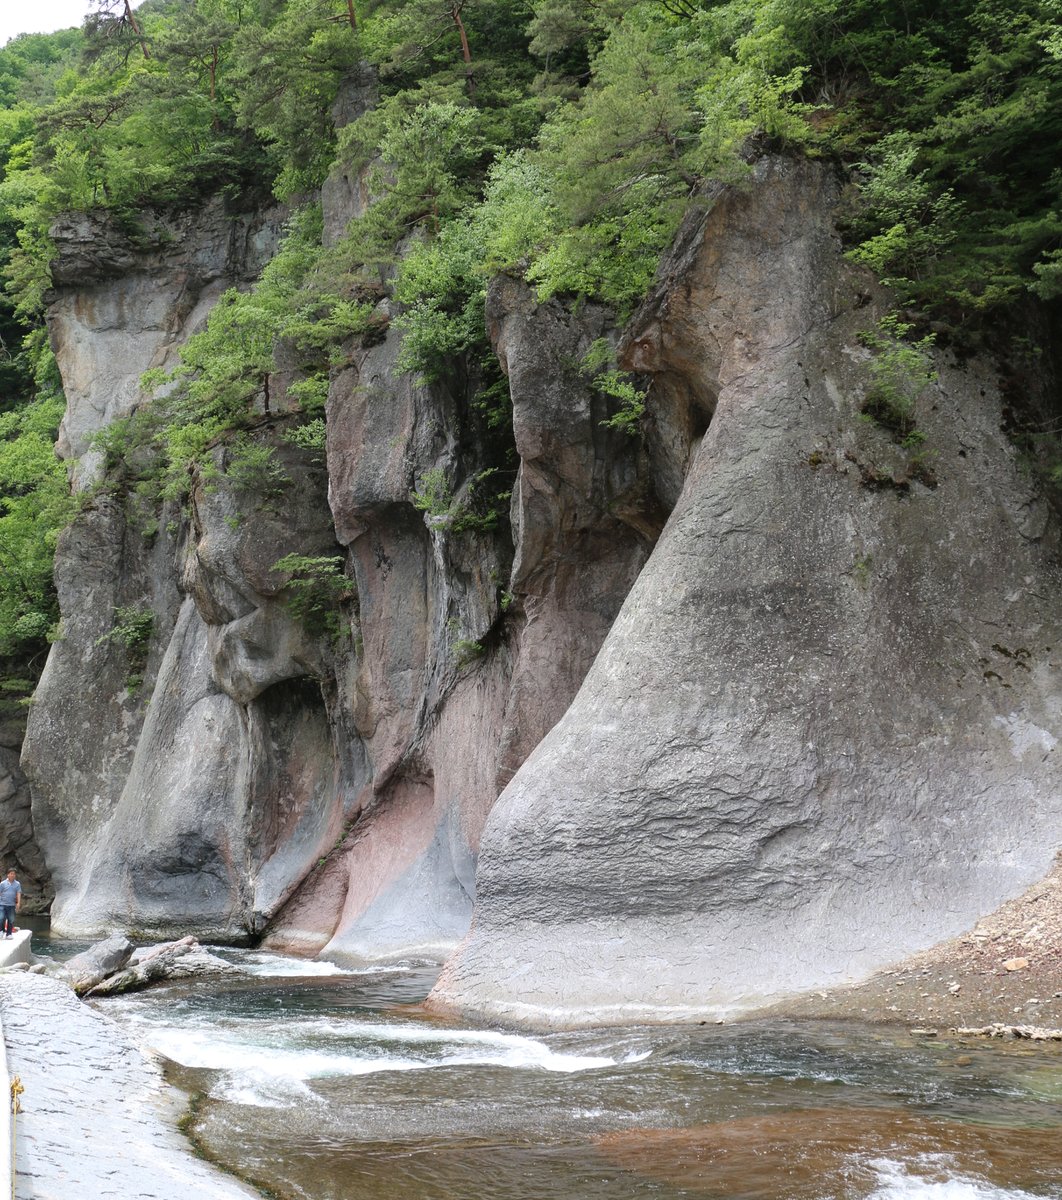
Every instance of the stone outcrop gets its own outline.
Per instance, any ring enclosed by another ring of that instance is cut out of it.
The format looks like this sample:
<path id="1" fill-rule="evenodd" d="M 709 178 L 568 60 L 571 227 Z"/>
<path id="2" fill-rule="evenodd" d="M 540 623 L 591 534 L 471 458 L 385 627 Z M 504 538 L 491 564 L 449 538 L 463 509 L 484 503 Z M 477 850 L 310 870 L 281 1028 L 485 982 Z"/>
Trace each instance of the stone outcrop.
<path id="1" fill-rule="evenodd" d="M 72 462 L 78 480 L 85 482 L 97 476 L 100 454 L 89 445 L 93 435 L 116 419 L 127 416 L 144 401 L 138 381 L 149 368 L 173 368 L 179 348 L 201 325 L 223 290 L 250 285 L 275 251 L 285 213 L 273 208 L 231 214 L 219 200 L 194 213 L 179 218 L 149 211 L 124 224 L 105 214 L 77 213 L 56 220 L 50 231 L 58 255 L 52 267 L 54 288 L 48 308 L 49 331 L 62 377 L 67 404 L 57 451 Z"/>
<path id="2" fill-rule="evenodd" d="M 741 188 L 719 188 L 686 220 L 652 294 L 621 336 L 607 310 L 541 302 L 518 280 L 496 279 L 487 293 L 487 324 L 512 401 L 511 421 L 487 419 L 481 363 L 460 361 L 430 384 L 396 370 L 402 342 L 384 280 L 370 334 L 350 340 L 331 376 L 325 453 L 296 447 L 284 436 L 300 416 L 279 372 L 247 435 L 272 454 L 278 477 L 251 483 L 226 474 L 233 447 L 217 445 L 212 479 L 191 478 L 189 503 L 145 516 L 119 489 L 96 494 L 59 545 L 56 576 L 64 622 L 32 707 L 22 766 L 33 790 L 32 827 L 54 881 L 53 928 L 80 935 L 108 928 L 266 945 L 351 962 L 444 957 L 474 927 L 445 970 L 433 1003 L 533 1023 L 729 1015 L 802 989 L 840 984 L 960 929 L 1046 872 L 1062 827 L 1056 745 L 1059 716 L 1056 530 L 1001 429 L 1001 401 L 991 365 L 936 355 L 937 378 L 916 402 L 922 444 L 904 443 L 865 415 L 871 353 L 861 340 L 890 302 L 843 258 L 833 223 L 840 185 L 823 165 L 764 158 Z M 282 213 L 230 214 L 213 205 L 180 221 L 147 216 L 135 237 L 86 217 L 61 224 L 51 331 L 70 400 L 61 449 L 80 458 L 77 487 L 97 477 L 90 434 L 145 401 L 136 384 L 145 367 L 168 364 L 225 286 L 246 286 L 275 244 Z M 607 426 L 611 405 L 579 364 L 601 338 L 650 386 L 644 438 Z M 307 620 L 280 561 L 290 554 L 342 563 L 325 626 Z M 368 204 L 367 177 L 333 175 L 323 190 L 328 243 Z M 141 644 L 116 636 L 120 612 L 151 614 Z M 369 78 L 343 100 L 348 117 L 371 101 Z"/>
<path id="3" fill-rule="evenodd" d="M 195 937 L 187 936 L 176 941 L 143 948 L 131 956 L 127 966 L 109 973 L 88 989 L 74 987 L 75 991 L 93 998 L 122 994 L 146 988 L 157 983 L 238 973 L 236 967 L 201 947 Z"/>
<path id="4" fill-rule="evenodd" d="M 795 991 L 843 983 L 961 929 L 1047 872 L 1062 832 L 1057 541 L 1046 511 L 1001 429 L 1001 403 L 990 365 L 936 356 L 937 379 L 917 400 L 921 446 L 906 446 L 861 413 L 870 378 L 861 339 L 888 302 L 843 260 L 833 226 L 838 187 L 829 171 L 813 163 L 763 160 L 745 187 L 721 190 L 685 224 L 655 290 L 628 328 L 623 353 L 630 368 L 653 377 L 649 403 L 677 430 L 682 407 L 712 414 L 663 535 L 631 591 L 575 701 L 515 776 L 492 811 L 481 842 L 474 930 L 446 967 L 432 1002 L 508 1020 L 561 1024 L 731 1015 Z M 666 463 L 672 435 L 656 435 L 656 452 Z"/>
<path id="5" fill-rule="evenodd" d="M 19 763 L 25 727 L 24 718 L 12 718 L 0 721 L 0 865 L 0 871 L 15 866 L 23 889 L 22 912 L 45 912 L 53 899 L 50 876 L 37 843 L 32 820 L 30 787 Z"/>
<path id="6" fill-rule="evenodd" d="M 149 519 L 122 493 L 99 492 L 60 540 L 55 572 L 64 624 L 35 695 L 22 761 L 32 781 L 35 830 L 56 883 L 53 928 L 83 935 L 110 928 L 244 938 L 256 933 L 341 831 L 357 794 L 358 759 L 328 701 L 334 685 L 331 648 L 292 613 L 284 590 L 289 576 L 272 565 L 288 554 L 338 554 L 327 505 L 325 472 L 316 455 L 283 442 L 284 414 L 262 417 L 250 438 L 274 446 L 279 481 L 263 488 L 229 481 L 225 447 L 217 449 L 218 483 L 198 482 L 185 512 L 171 504 Z M 144 403 L 138 377 L 148 365 L 168 365 L 222 289 L 251 281 L 275 248 L 283 213 L 232 215 L 213 204 L 200 214 L 153 225 L 159 236 L 111 253 L 112 238 L 100 237 L 100 258 L 91 258 L 97 224 L 87 216 L 57 229 L 56 295 L 48 317 L 68 393 L 68 433 L 60 448 L 73 454 L 97 428 Z M 143 644 L 131 645 L 115 634 L 122 611 L 147 618 Z M 83 457 L 77 485 L 87 482 Z"/>
<path id="7" fill-rule="evenodd" d="M 110 975 L 124 968 L 134 952 L 134 945 L 125 935 L 115 934 L 101 941 L 69 959 L 61 968 L 62 978 L 79 994 L 86 992 Z"/>
<path id="8" fill-rule="evenodd" d="M 444 954 L 465 934 L 471 916 L 480 829 L 500 789 L 569 703 L 648 552 L 653 538 L 638 447 L 622 433 L 601 430 L 608 409 L 575 365 L 594 340 L 608 329 L 606 313 L 589 309 L 574 320 L 558 305 L 538 307 L 524 286 L 501 280 L 491 291 L 488 316 L 512 395 L 515 456 L 511 529 L 459 527 L 470 484 L 490 460 L 490 449 L 468 406 L 474 379 L 423 388 L 393 370 L 400 343 L 393 332 L 357 356 L 332 384 L 328 413 L 330 501 L 339 541 L 347 547 L 359 600 L 359 654 L 351 665 L 350 708 L 372 772 L 362 817 L 273 925 L 267 944 L 351 962 Z M 428 471 L 454 481 L 448 513 L 421 513 L 410 497 Z"/>
<path id="9" fill-rule="evenodd" d="M 56 885 L 52 928 L 81 936 L 116 927 L 147 934 L 242 941 L 268 931 L 268 945 L 354 961 L 443 956 L 464 936 L 472 913 L 479 834 L 496 795 L 572 699 L 662 523 L 638 440 L 602 426 L 609 406 L 577 366 L 593 340 L 614 334 L 608 313 L 590 306 L 574 317 L 559 305 L 537 306 L 525 286 L 503 279 L 491 291 L 489 322 L 513 396 L 513 430 L 495 430 L 473 403 L 482 382 L 477 364 L 455 362 L 450 377 L 427 386 L 395 370 L 401 343 L 388 297 L 380 298 L 373 336 L 351 342 L 331 384 L 326 459 L 284 440 L 297 414 L 279 376 L 250 436 L 271 450 L 284 483 L 243 492 L 224 475 L 229 449 L 217 447 L 217 478 L 193 481 L 189 506 L 143 515 L 127 497 L 101 492 L 62 537 L 55 569 L 64 623 L 37 692 L 22 763 L 33 784 L 36 829 Z M 146 401 L 136 384 L 146 366 L 167 365 L 223 286 L 246 281 L 276 228 L 262 216 L 228 216 L 213 206 L 166 234 L 149 221 L 135 246 L 88 216 L 57 227 L 57 293 L 48 319 L 70 400 L 63 452 L 83 451 L 93 431 Z M 342 560 L 349 586 L 329 631 L 311 630 L 293 609 L 288 575 L 274 565 L 291 553 Z M 325 188 L 325 224 L 332 241 L 367 202 L 362 188 L 333 178 Z M 150 636 L 135 651 L 114 633 L 120 612 L 150 613 Z M 446 499 L 427 506 L 418 498 L 427 477 L 445 480 Z M 76 473 L 79 487 L 96 471 L 89 450 Z M 365 104 L 371 80 L 345 101 L 353 113 Z M 488 513 L 480 491 L 487 479 L 493 489 Z"/>

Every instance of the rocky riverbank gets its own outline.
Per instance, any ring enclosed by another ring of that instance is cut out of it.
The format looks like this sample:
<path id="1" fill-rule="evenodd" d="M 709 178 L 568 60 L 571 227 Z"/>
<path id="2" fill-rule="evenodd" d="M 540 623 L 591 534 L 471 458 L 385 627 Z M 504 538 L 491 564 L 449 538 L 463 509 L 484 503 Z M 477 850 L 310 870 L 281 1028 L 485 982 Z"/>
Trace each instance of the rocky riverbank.
<path id="1" fill-rule="evenodd" d="M 78 1000 L 68 987 L 49 978 L 23 973 L 0 977 L 0 1014 L 11 1076 L 18 1075 L 24 1088 L 16 1132 L 16 1200 L 75 1200 L 89 1194 L 102 1200 L 175 1200 L 243 1200 L 257 1194 L 194 1157 L 175 1127 L 175 1105 L 164 1089 L 160 1071 L 125 1035 L 115 1023 Z"/>
<path id="2" fill-rule="evenodd" d="M 987 1029 L 995 1026 L 1060 1033 L 1062 1029 L 1062 861 L 1058 861 L 1052 871 L 1040 882 L 977 923 L 969 932 L 944 942 L 879 973 L 856 987 L 813 992 L 784 1002 L 768 1010 L 767 1015 L 904 1023 L 930 1029 Z"/>

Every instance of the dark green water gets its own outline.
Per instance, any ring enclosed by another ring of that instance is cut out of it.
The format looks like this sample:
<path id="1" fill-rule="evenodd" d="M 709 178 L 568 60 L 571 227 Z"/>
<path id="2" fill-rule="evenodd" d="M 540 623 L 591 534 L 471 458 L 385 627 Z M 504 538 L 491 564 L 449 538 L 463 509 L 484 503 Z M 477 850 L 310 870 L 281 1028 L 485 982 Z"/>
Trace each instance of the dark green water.
<path id="1" fill-rule="evenodd" d="M 857 1025 L 802 1023 L 602 1030 L 540 1036 L 432 1022 L 417 1009 L 433 978 L 418 971 L 300 977 L 294 961 L 230 950 L 243 973 L 219 983 L 167 988 L 100 1005 L 172 1062 L 172 1081 L 201 1097 L 194 1130 L 204 1149 L 231 1169 L 293 1200 L 606 1200 L 693 1197 L 759 1200 L 1022 1200 L 1027 1196 L 1062 1198 L 1062 1052 L 1058 1047 L 932 1039 Z"/>

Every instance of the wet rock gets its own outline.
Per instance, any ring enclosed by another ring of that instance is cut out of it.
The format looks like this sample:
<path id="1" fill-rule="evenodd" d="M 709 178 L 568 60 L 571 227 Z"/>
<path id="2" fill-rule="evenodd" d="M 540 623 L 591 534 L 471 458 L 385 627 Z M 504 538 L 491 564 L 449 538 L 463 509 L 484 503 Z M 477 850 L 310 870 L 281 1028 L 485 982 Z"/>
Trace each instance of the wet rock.
<path id="1" fill-rule="evenodd" d="M 68 960 L 62 967 L 60 974 L 78 994 L 83 994 L 108 976 L 126 965 L 132 955 L 134 948 L 133 944 L 125 935 L 117 934 L 107 938 Z"/>
<path id="2" fill-rule="evenodd" d="M 142 949 L 133 956 L 127 969 L 109 975 L 93 987 L 87 994 L 91 998 L 95 998 L 139 990 L 160 982 L 206 975 L 236 973 L 236 967 L 202 949 L 194 937 L 186 937 L 173 942 L 160 944 Z"/>

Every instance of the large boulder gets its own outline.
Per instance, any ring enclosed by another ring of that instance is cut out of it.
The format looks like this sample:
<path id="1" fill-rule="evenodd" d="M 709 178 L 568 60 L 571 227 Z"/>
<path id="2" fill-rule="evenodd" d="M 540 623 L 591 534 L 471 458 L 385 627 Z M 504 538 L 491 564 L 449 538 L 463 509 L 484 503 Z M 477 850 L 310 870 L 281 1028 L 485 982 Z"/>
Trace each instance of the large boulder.
<path id="1" fill-rule="evenodd" d="M 89 997 L 96 998 L 141 990 L 154 984 L 198 977 L 223 975 L 237 973 L 238 969 L 231 964 L 203 949 L 194 937 L 187 936 L 172 942 L 143 948 L 135 953 L 124 968 L 109 974 L 86 992 Z"/>
<path id="2" fill-rule="evenodd" d="M 129 962 L 134 950 L 134 944 L 123 934 L 114 934 L 68 960 L 59 973 L 79 995 L 85 993 L 108 976 L 121 969 Z"/>
<path id="3" fill-rule="evenodd" d="M 992 366 L 935 355 L 938 378 L 917 400 L 916 418 L 925 442 L 900 446 L 891 432 L 861 415 L 872 374 L 860 334 L 872 329 L 889 300 L 843 258 L 833 224 L 839 188 L 831 171 L 815 163 L 763 160 L 746 186 L 721 190 L 683 229 L 654 293 L 627 333 L 626 362 L 655 380 L 649 404 L 669 420 L 685 404 L 714 414 L 688 466 L 679 501 L 572 706 L 521 768 L 492 811 L 482 840 L 473 931 L 445 969 L 432 1003 L 509 1020 L 562 1024 L 732 1015 L 788 993 L 841 984 L 963 928 L 1046 873 L 1062 835 L 1060 614 L 1055 527 L 1001 427 L 1001 402 Z"/>

